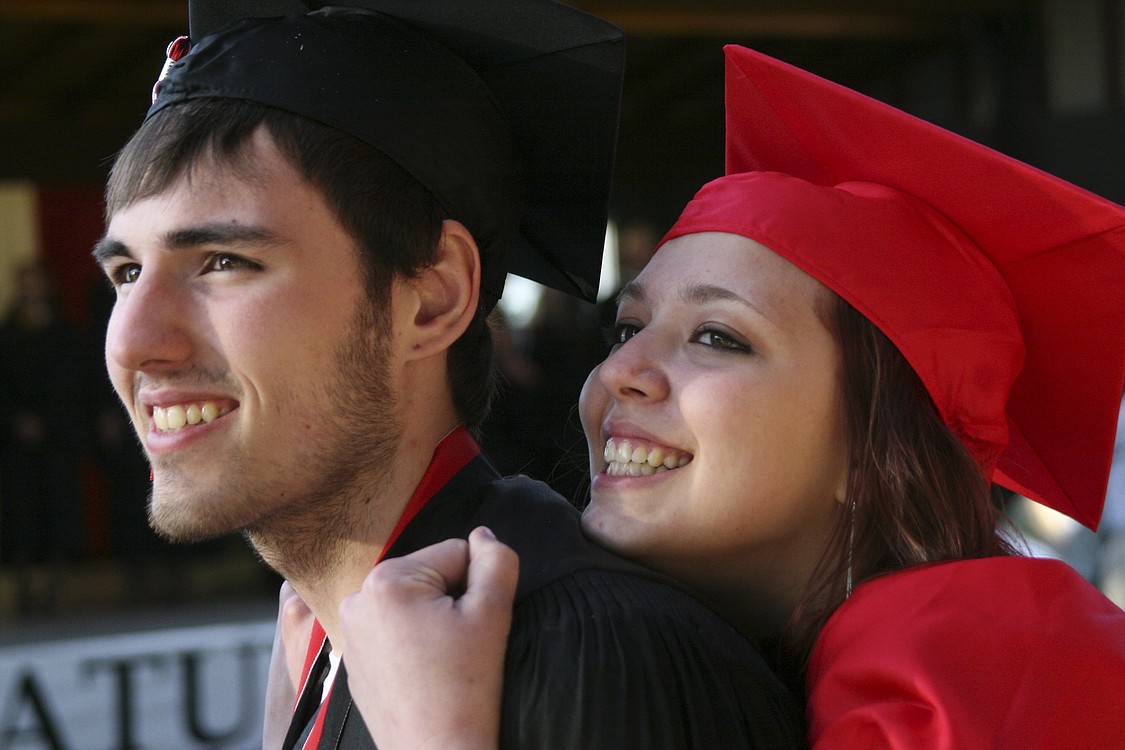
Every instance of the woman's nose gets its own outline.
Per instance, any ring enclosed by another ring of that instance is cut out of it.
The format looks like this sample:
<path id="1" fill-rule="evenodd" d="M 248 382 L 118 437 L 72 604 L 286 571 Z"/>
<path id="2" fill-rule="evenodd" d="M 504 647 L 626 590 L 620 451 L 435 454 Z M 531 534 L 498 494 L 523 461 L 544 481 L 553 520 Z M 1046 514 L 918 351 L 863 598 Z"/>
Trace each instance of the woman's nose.
<path id="1" fill-rule="evenodd" d="M 598 378 L 612 397 L 621 400 L 661 400 L 667 397 L 670 391 L 670 384 L 666 367 L 667 358 L 662 355 L 658 345 L 658 335 L 654 332 L 642 330 L 616 348 L 601 365 L 598 372 Z"/>

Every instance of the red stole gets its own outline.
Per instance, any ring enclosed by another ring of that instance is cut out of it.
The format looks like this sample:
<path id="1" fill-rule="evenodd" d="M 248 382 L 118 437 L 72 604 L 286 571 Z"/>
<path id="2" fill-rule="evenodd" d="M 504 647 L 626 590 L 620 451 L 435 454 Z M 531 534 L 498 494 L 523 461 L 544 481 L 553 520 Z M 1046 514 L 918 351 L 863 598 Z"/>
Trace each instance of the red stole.
<path id="1" fill-rule="evenodd" d="M 428 501 L 480 452 L 479 447 L 463 425 L 459 425 L 441 440 L 435 449 L 432 460 L 378 556 L 376 563 L 380 562 L 404 530 Z M 306 689 L 315 664 L 325 649 L 327 637 L 319 621 L 314 620 L 297 697 L 298 705 Z M 331 692 L 329 687 L 329 692 L 320 703 L 314 724 L 303 746 L 303 750 L 312 750 L 317 747 L 321 736 Z"/>

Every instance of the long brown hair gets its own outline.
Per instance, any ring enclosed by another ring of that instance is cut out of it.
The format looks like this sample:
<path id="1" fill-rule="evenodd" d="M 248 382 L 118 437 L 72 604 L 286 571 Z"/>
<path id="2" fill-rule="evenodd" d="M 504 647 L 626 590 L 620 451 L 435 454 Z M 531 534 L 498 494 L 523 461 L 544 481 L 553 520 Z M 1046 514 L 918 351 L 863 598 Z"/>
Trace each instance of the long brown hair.
<path id="1" fill-rule="evenodd" d="M 959 437 L 946 425 L 917 375 L 891 341 L 856 309 L 832 292 L 820 313 L 840 345 L 840 406 L 847 442 L 849 466 L 846 494 L 826 549 L 792 617 L 785 641 L 786 661 L 804 667 L 821 628 L 846 597 L 849 574 L 854 585 L 875 576 L 928 562 L 1014 554 L 1014 548 L 997 533 L 998 512 L 992 501 L 988 480 Z"/>

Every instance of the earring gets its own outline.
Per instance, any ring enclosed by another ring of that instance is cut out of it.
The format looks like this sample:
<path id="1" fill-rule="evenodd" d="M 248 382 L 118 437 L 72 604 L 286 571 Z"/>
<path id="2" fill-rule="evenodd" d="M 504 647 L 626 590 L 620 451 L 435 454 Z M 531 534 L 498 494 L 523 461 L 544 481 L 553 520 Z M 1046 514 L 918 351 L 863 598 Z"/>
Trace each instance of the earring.
<path id="1" fill-rule="evenodd" d="M 853 553 L 855 530 L 856 502 L 854 496 L 850 505 L 849 539 L 847 551 L 847 567 L 846 576 L 845 599 L 850 598 L 853 590 Z"/>

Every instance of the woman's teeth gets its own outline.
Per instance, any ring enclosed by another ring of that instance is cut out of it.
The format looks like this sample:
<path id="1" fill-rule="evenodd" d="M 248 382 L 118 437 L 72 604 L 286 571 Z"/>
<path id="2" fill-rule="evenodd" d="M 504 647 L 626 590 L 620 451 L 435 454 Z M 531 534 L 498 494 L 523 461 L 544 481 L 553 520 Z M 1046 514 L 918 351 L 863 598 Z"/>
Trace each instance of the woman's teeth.
<path id="1" fill-rule="evenodd" d="M 164 407 L 153 407 L 153 420 L 158 431 L 167 432 L 179 430 L 187 426 L 197 425 L 201 423 L 209 423 L 222 416 L 227 414 L 232 410 L 227 406 L 220 407 L 212 402 L 197 403 Z"/>
<path id="2" fill-rule="evenodd" d="M 610 438 L 606 443 L 603 456 L 607 464 L 606 473 L 612 476 L 645 476 L 682 467 L 691 461 L 690 455 L 657 446 L 648 448 L 638 442 L 622 439 Z"/>

